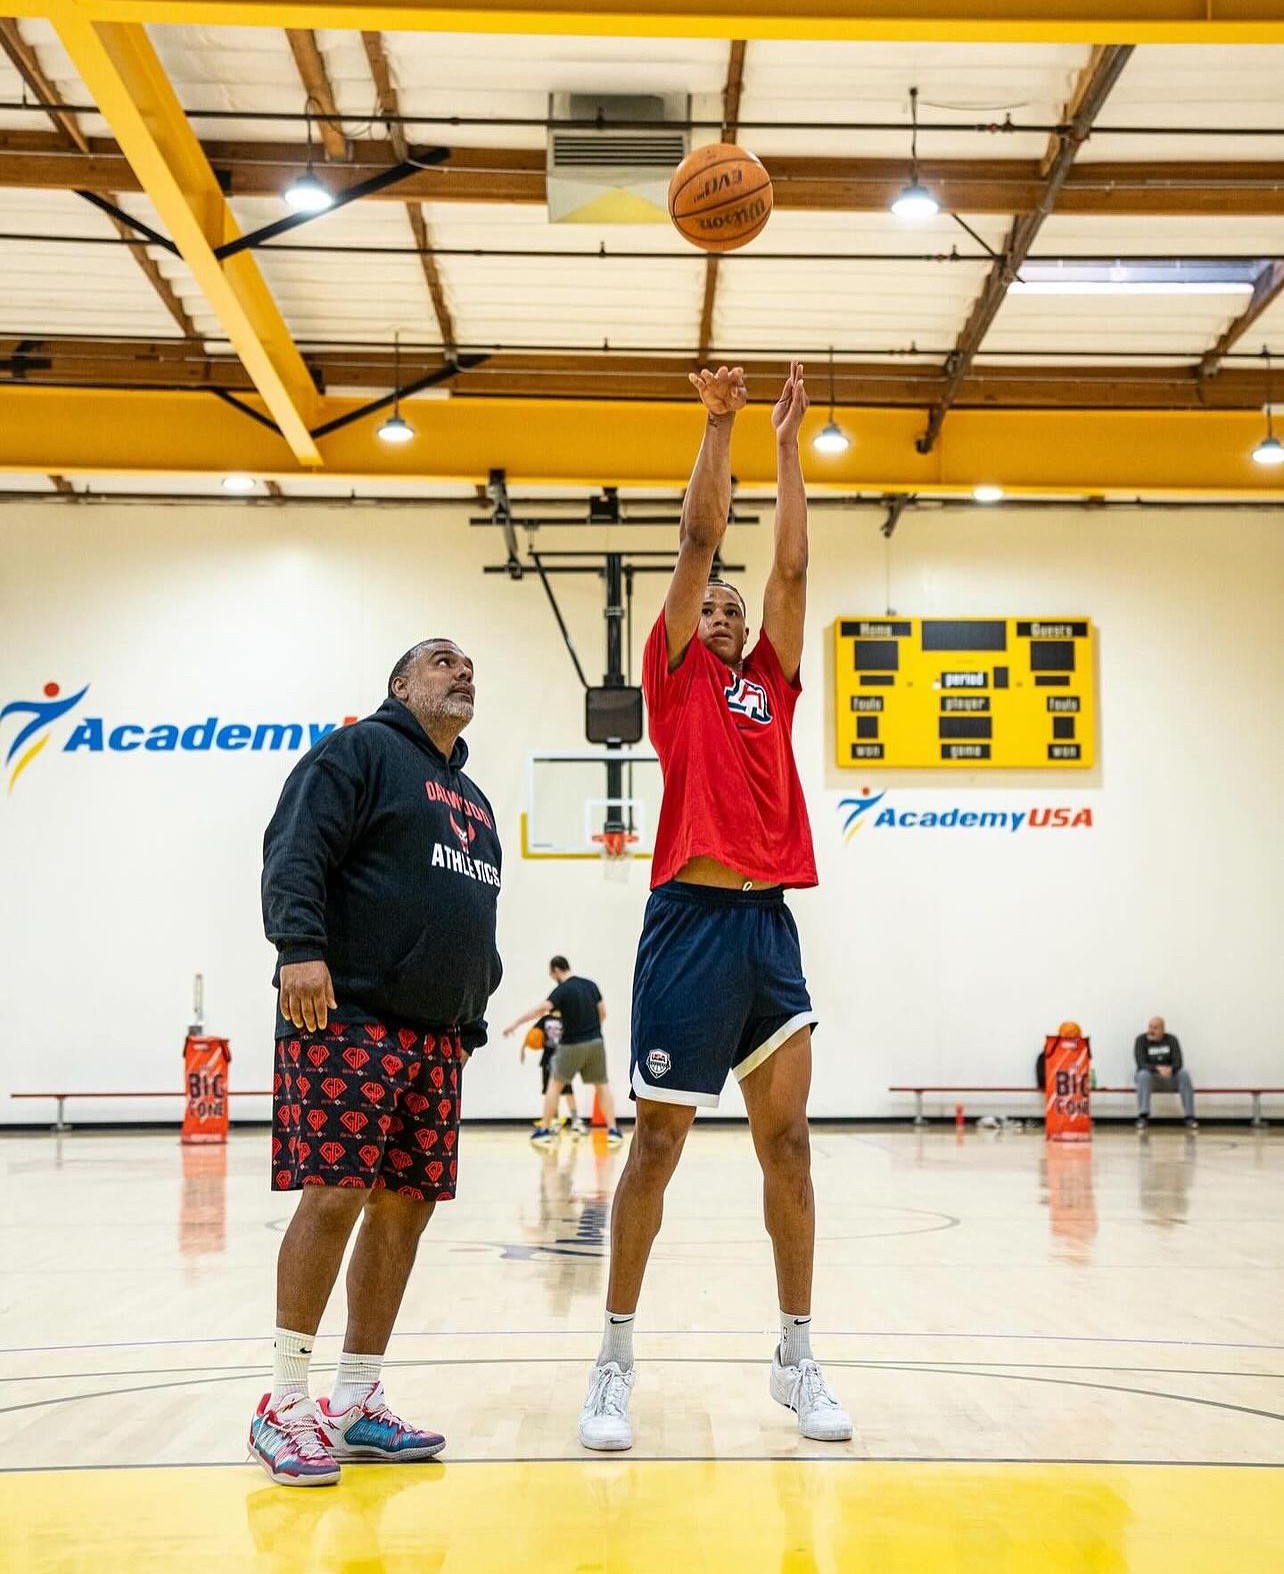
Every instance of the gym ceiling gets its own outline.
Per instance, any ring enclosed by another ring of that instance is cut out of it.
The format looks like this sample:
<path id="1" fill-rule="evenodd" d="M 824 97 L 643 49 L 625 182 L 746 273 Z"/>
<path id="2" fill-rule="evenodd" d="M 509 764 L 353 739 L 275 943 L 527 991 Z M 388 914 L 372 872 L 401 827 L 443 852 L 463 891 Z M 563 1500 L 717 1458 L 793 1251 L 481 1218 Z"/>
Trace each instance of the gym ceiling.
<path id="1" fill-rule="evenodd" d="M 574 496 L 605 485 L 652 497 L 682 484 L 694 440 L 686 373 L 701 362 L 742 361 L 758 400 L 738 428 L 735 464 L 744 494 L 771 487 L 774 461 L 766 410 L 790 355 L 805 359 L 814 404 L 807 439 L 832 417 L 851 441 L 842 453 L 807 452 L 807 476 L 818 496 L 968 498 L 977 484 L 1000 485 L 1009 499 L 1284 501 L 1284 469 L 1257 462 L 1284 380 L 1284 0 L 625 0 L 291 5 L 262 0 L 36 0 L 0 22 L 0 487 L 10 494 L 221 496 L 230 473 L 258 500 L 481 496 L 493 471 L 532 496 Z M 550 138 L 613 126 L 569 124 L 568 106 L 605 99 L 615 105 L 663 101 L 693 144 L 736 140 L 763 158 L 775 185 L 775 212 L 764 233 L 739 253 L 707 258 L 667 224 L 550 219 Z M 283 194 L 308 168 L 337 204 L 301 223 Z M 911 225 L 889 210 L 915 174 L 940 211 Z M 414 431 L 399 445 L 378 435 L 393 413 Z M 912 165 L 911 90 L 920 126 Z"/>

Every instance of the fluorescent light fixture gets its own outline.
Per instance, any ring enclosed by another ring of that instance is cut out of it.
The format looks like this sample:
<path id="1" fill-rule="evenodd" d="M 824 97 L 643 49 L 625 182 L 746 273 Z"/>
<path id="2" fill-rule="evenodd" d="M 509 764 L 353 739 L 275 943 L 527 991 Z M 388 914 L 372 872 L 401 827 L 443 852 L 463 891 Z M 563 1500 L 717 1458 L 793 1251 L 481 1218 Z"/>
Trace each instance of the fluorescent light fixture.
<path id="1" fill-rule="evenodd" d="M 1266 467 L 1273 467 L 1284 465 L 1284 443 L 1272 435 L 1263 439 L 1252 452 L 1252 459 L 1259 465 Z"/>
<path id="2" fill-rule="evenodd" d="M 1018 278 L 1010 286 L 1011 293 L 1074 296 L 1200 295 L 1233 296 L 1250 295 L 1266 263 L 1258 260 L 1213 259 L 1104 262 L 1064 260 L 1044 261 L 1033 259 L 1023 264 Z"/>
<path id="3" fill-rule="evenodd" d="M 924 222 L 936 216 L 940 210 L 940 206 L 936 198 L 920 183 L 914 181 L 904 187 L 900 193 L 892 203 L 890 211 L 897 217 L 908 222 Z"/>
<path id="4" fill-rule="evenodd" d="M 377 428 L 377 435 L 382 441 L 392 444 L 403 444 L 412 440 L 415 435 L 414 429 L 403 419 L 399 413 L 395 413 Z"/>
<path id="5" fill-rule="evenodd" d="M 221 484 L 224 491 L 231 494 L 240 495 L 252 493 L 257 489 L 258 482 L 252 476 L 242 473 L 233 473 L 224 477 Z"/>
<path id="6" fill-rule="evenodd" d="M 1002 501 L 1005 495 L 1003 488 L 995 483 L 980 483 L 975 486 L 972 493 L 974 501 L 980 504 L 993 504 Z"/>
<path id="7" fill-rule="evenodd" d="M 1234 296 L 1252 296 L 1252 285 L 1245 283 L 1218 284 L 1199 282 L 1140 282 L 1122 281 L 1114 283 L 1105 281 L 1026 282 L 1016 281 L 1010 287 L 1010 292 L 1015 294 L 1057 296 L 1156 296 L 1177 295 L 1184 296 L 1205 295 L 1225 297 Z"/>
<path id="8" fill-rule="evenodd" d="M 327 210 L 334 204 L 334 196 L 310 169 L 305 173 L 299 176 L 286 187 L 282 194 L 287 204 L 294 212 L 304 214 L 317 214 Z"/>
<path id="9" fill-rule="evenodd" d="M 813 438 L 813 446 L 816 451 L 825 454 L 837 454 L 845 452 L 850 446 L 850 439 L 836 422 L 832 420 Z"/>

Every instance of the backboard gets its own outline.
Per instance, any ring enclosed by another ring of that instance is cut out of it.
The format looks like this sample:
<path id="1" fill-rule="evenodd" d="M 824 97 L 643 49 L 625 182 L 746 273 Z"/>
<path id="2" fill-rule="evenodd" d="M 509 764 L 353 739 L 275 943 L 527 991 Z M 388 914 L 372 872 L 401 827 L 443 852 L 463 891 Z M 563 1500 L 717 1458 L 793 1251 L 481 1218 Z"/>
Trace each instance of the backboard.
<path id="1" fill-rule="evenodd" d="M 603 837 L 609 835 L 613 847 L 622 833 L 626 858 L 648 859 L 652 856 L 661 794 L 659 759 L 647 749 L 598 749 L 535 752 L 527 756 L 525 799 L 521 830 L 522 857 L 528 859 L 595 859 L 603 857 Z"/>

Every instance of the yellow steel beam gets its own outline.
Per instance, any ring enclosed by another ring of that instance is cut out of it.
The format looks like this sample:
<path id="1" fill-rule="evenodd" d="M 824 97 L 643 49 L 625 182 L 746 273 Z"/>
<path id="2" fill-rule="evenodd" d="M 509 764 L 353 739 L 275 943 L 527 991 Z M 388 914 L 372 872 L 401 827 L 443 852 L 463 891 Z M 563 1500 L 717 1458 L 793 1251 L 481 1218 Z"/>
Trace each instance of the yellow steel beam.
<path id="1" fill-rule="evenodd" d="M 385 31 L 418 31 L 838 40 L 1033 43 L 1260 43 L 1284 41 L 1284 0 L 423 0 L 217 0 L 86 0 L 87 14 L 98 20 L 214 26 L 252 26 Z M 49 15 L 56 0 L 7 0 L 5 11 L 16 16 Z"/>
<path id="2" fill-rule="evenodd" d="M 250 252 L 220 262 L 214 251 L 241 233 L 142 25 L 94 21 L 79 4 L 69 3 L 50 12 L 60 38 L 156 210 L 299 464 L 320 465 L 320 454 L 309 430 L 316 422 L 318 399 L 314 384 Z"/>
<path id="3" fill-rule="evenodd" d="M 854 440 L 846 455 L 827 458 L 814 453 L 809 440 L 827 418 L 827 409 L 812 410 L 804 430 L 804 468 L 815 490 L 968 491 L 978 482 L 998 482 L 1010 492 L 1284 498 L 1284 476 L 1256 467 L 1248 456 L 1264 430 L 1256 412 L 1030 411 L 957 410 L 930 456 L 915 451 L 922 413 L 912 408 L 839 409 L 837 418 Z M 381 477 L 433 482 L 483 481 L 492 467 L 504 467 L 511 484 L 678 486 L 685 483 L 700 435 L 699 411 L 683 404 L 474 398 L 409 401 L 403 411 L 418 433 L 416 442 L 390 449 L 374 435 L 381 416 L 368 417 L 320 440 L 328 474 L 358 481 Z M 66 474 L 222 474 L 233 468 L 286 483 L 303 469 L 278 436 L 204 393 L 75 390 L 0 385 L 0 471 Z M 768 403 L 755 404 L 736 422 L 733 468 L 745 487 L 775 484 L 775 448 Z M 327 421 L 358 407 L 352 399 L 325 399 L 320 413 Z"/>

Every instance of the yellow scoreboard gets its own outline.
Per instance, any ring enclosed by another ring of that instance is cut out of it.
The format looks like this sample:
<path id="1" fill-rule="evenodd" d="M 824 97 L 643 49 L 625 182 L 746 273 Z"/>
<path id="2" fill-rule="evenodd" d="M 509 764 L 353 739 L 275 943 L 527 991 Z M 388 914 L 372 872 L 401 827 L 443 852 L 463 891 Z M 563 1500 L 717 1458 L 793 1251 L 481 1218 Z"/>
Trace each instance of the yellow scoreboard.
<path id="1" fill-rule="evenodd" d="M 1085 618 L 887 618 L 842 618 L 835 621 L 836 763 L 847 768 L 1086 768 L 1095 764 L 1095 629 Z"/>

